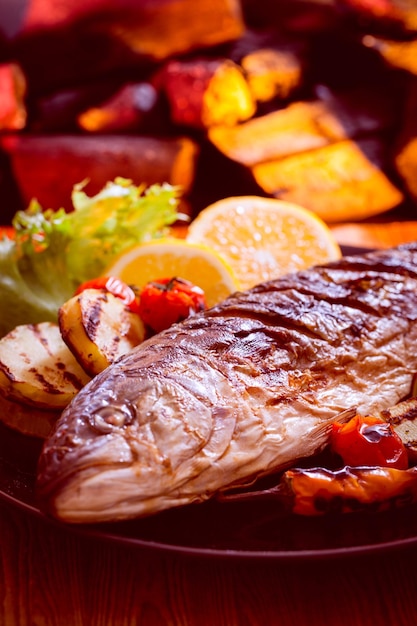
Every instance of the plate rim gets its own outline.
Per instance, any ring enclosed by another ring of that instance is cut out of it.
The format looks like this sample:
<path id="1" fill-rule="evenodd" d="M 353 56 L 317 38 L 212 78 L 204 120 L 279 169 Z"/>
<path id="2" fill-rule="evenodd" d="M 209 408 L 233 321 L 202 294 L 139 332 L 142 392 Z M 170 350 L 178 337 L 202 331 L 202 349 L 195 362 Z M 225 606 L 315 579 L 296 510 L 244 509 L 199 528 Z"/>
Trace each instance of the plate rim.
<path id="1" fill-rule="evenodd" d="M 29 514 L 44 523 L 53 526 L 61 531 L 115 545 L 122 545 L 126 547 L 134 547 L 139 550 L 154 551 L 186 557 L 222 560 L 226 559 L 256 561 L 277 561 L 282 562 L 317 561 L 356 557 L 402 550 L 417 544 L 417 531 L 415 536 L 370 544 L 364 544 L 323 549 L 319 548 L 292 550 L 265 550 L 225 548 L 196 547 L 166 543 L 159 541 L 143 539 L 100 530 L 100 525 L 76 524 L 67 524 L 46 515 L 38 508 L 0 489 L 0 500 L 9 504 Z"/>

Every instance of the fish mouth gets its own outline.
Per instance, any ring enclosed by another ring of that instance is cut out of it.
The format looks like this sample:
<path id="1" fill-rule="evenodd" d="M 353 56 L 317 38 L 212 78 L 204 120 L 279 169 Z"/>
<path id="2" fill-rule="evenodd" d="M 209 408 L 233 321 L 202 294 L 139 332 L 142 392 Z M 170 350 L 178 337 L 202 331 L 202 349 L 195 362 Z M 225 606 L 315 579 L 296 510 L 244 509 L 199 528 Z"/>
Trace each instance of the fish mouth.
<path id="1" fill-rule="evenodd" d="M 187 498 L 180 496 L 176 491 L 161 493 L 157 490 L 154 495 L 148 494 L 142 498 L 138 497 L 138 487 L 136 481 L 136 476 L 131 466 L 120 466 L 106 467 L 100 475 L 88 468 L 78 472 L 78 481 L 70 480 L 62 485 L 52 498 L 48 498 L 48 507 L 44 512 L 68 524 L 99 523 L 142 517 L 153 514 L 161 510 L 187 504 L 191 501 Z"/>
<path id="2" fill-rule="evenodd" d="M 55 448 L 46 452 L 40 459 L 36 493 L 40 508 L 48 515 L 68 523 L 81 523 L 102 522 L 146 515 L 166 506 L 164 500 L 173 502 L 170 506 L 182 503 L 175 494 L 175 485 L 167 473 L 162 459 L 152 464 L 142 462 L 138 468 L 137 457 L 140 453 L 136 446 L 121 434 L 116 436 L 112 434 L 93 441 L 86 451 Z M 65 462 L 60 462 L 61 472 L 57 474 L 48 470 L 63 454 Z M 142 455 L 142 460 L 146 454 L 146 450 Z M 170 482 L 171 489 L 167 489 Z"/>
<path id="3" fill-rule="evenodd" d="M 106 436 L 93 440 L 87 448 L 72 448 L 65 446 L 48 447 L 42 451 L 38 465 L 36 488 L 36 495 L 40 507 L 45 513 L 54 517 L 61 517 L 61 508 L 64 512 L 63 519 L 74 517 L 82 503 L 82 508 L 86 508 L 86 517 L 89 517 L 87 509 L 91 509 L 90 513 L 93 514 L 93 508 L 97 506 L 98 501 L 104 502 L 106 485 L 102 477 L 110 473 L 113 477 L 131 467 L 133 459 L 131 449 L 123 436 L 113 437 Z M 85 490 L 82 485 L 91 481 L 97 480 L 97 475 L 101 476 L 102 488 L 101 493 L 96 486 L 94 498 L 92 493 L 89 498 L 84 494 Z M 60 472 L 55 471 L 56 466 L 60 466 Z"/>
<path id="4" fill-rule="evenodd" d="M 65 468 L 58 476 L 54 473 L 51 478 L 43 469 L 43 462 L 47 465 L 50 460 L 46 456 L 40 465 L 36 490 L 39 506 L 47 515 L 69 524 L 97 523 L 130 519 L 150 515 L 164 509 L 188 504 L 194 499 L 180 490 L 188 478 L 172 471 L 170 463 L 161 457 L 152 463 L 137 463 L 138 450 L 121 436 L 115 438 L 108 435 L 99 442 L 95 442 L 86 453 L 81 456 L 75 450 L 66 455 Z M 57 449 L 50 454 L 59 454 L 61 450 Z"/>

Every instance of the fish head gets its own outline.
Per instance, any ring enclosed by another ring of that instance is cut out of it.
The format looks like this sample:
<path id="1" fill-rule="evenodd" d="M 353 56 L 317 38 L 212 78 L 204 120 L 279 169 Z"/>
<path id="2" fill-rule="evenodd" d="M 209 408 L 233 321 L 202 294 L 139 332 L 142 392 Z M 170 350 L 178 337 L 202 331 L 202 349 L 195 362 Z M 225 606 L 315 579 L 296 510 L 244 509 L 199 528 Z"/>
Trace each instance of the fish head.
<path id="1" fill-rule="evenodd" d="M 41 508 L 53 516 L 68 522 L 85 522 L 141 516 L 169 506 L 177 506 L 186 502 L 181 494 L 181 485 L 208 466 L 211 461 L 209 441 L 216 441 L 216 454 L 227 445 L 234 421 L 211 407 L 204 394 L 211 394 L 211 390 L 190 388 L 174 379 L 149 376 L 130 378 L 120 368 L 107 375 L 109 368 L 104 376 L 99 375 L 86 386 L 63 412 L 53 433 L 45 443 L 39 461 L 38 469 L 37 492 Z M 215 426 L 220 417 L 230 428 L 220 429 Z M 218 445 L 219 432 L 224 441 Z"/>

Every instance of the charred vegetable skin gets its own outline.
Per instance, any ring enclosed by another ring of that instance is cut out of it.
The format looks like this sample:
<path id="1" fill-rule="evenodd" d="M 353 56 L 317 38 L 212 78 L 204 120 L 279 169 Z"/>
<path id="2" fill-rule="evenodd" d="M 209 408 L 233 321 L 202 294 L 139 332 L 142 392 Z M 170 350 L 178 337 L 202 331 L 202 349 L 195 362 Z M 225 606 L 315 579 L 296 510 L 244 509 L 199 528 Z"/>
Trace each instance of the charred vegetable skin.
<path id="1" fill-rule="evenodd" d="M 285 471 L 277 485 L 265 490 L 231 494 L 222 494 L 218 499 L 223 502 L 255 501 L 264 500 L 273 500 L 283 511 L 306 516 L 314 516 L 332 513 L 338 514 L 365 511 L 377 512 L 397 508 L 417 502 L 417 467 L 405 470 L 383 467 L 356 467 L 346 466 L 336 471 L 320 467 L 305 469 L 299 468 Z"/>
<path id="2" fill-rule="evenodd" d="M 61 334 L 63 339 L 82 367 L 91 376 L 96 375 L 121 356 L 143 341 L 145 337 L 145 328 L 140 318 L 121 297 L 114 295 L 105 289 L 90 289 L 86 288 L 62 305 L 59 310 L 58 318 Z"/>
<path id="3" fill-rule="evenodd" d="M 384 467 L 353 467 L 347 466 L 339 470 L 334 471 L 318 468 L 308 470 L 298 469 L 290 470 L 284 474 L 284 479 L 293 495 L 292 511 L 297 514 L 310 515 L 329 513 L 342 513 L 368 510 L 373 511 L 380 511 L 403 506 L 417 501 L 417 469 L 403 470 Z"/>

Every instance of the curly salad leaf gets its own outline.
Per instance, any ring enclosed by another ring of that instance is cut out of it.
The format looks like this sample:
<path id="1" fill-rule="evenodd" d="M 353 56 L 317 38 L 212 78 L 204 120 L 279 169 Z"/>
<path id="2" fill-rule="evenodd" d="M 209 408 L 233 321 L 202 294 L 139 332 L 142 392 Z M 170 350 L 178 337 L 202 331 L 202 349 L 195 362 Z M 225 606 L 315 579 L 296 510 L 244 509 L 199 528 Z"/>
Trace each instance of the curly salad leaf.
<path id="1" fill-rule="evenodd" d="M 17 212 L 13 220 L 15 235 L 14 240 L 4 237 L 0 242 L 0 338 L 19 324 L 34 323 L 42 321 L 56 321 L 59 307 L 74 294 L 75 289 L 82 283 L 100 275 L 115 258 L 134 245 L 166 234 L 167 227 L 182 216 L 178 213 L 179 189 L 168 184 L 136 187 L 127 179 L 117 178 L 113 182 L 109 182 L 96 196 L 90 197 L 82 190 L 85 182 L 75 186 L 72 195 L 73 211 L 43 209 L 34 199 L 25 211 Z"/>

